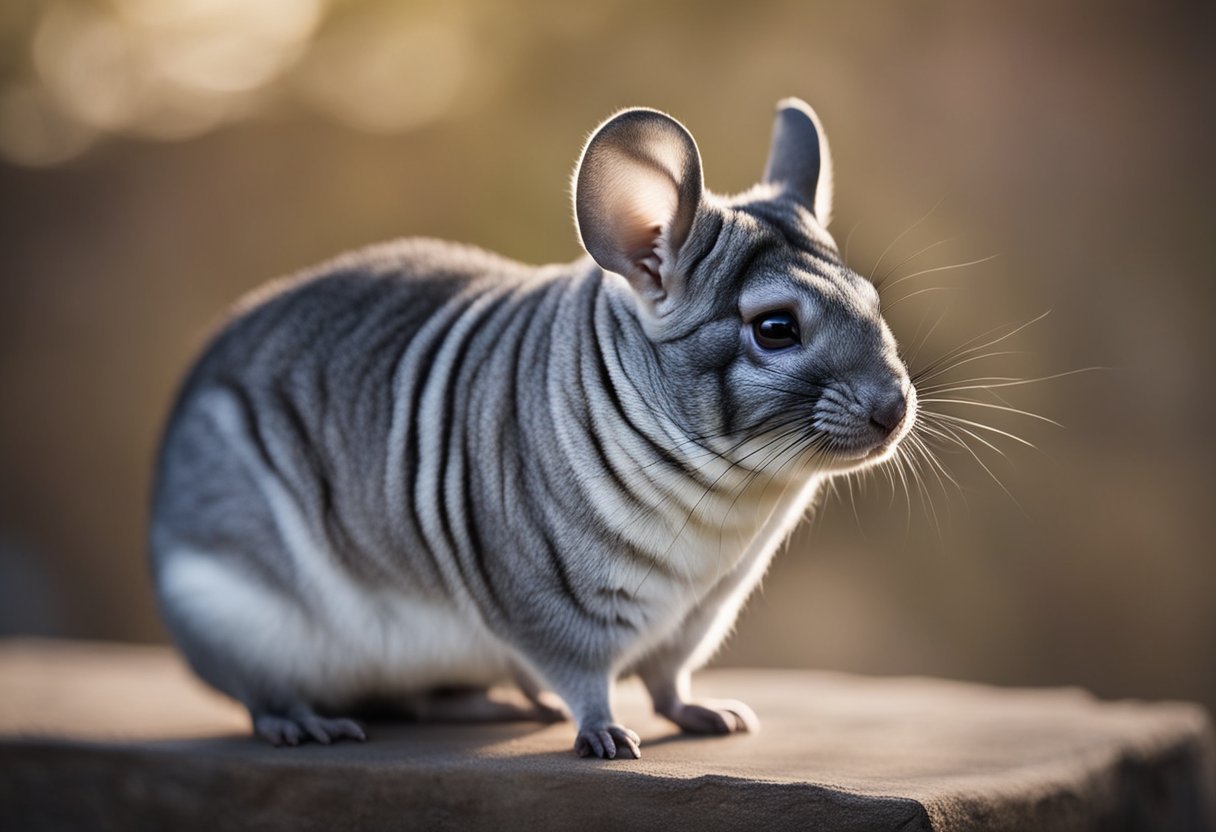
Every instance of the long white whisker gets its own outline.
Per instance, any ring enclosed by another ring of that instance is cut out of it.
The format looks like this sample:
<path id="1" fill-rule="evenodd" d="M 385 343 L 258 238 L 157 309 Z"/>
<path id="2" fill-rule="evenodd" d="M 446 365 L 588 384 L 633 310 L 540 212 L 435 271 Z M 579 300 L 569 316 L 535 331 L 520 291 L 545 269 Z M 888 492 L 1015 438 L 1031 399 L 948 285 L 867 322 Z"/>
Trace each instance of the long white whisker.
<path id="1" fill-rule="evenodd" d="M 925 398 L 918 401 L 927 404 L 961 404 L 987 408 L 1008 412 L 1045 422 L 1054 426 L 1064 428 L 1062 424 L 1052 419 L 1029 411 L 1006 405 L 1001 405 L 967 399 L 951 398 Z"/>
<path id="2" fill-rule="evenodd" d="M 903 486 L 907 508 L 905 528 L 905 538 L 910 537 L 911 531 L 911 514 L 912 512 L 910 490 L 907 478 L 904 471 L 904 464 L 901 455 L 897 454 L 891 457 L 891 461 L 895 463 L 895 469 Z"/>
<path id="3" fill-rule="evenodd" d="M 927 287 L 907 294 L 895 300 L 888 304 L 883 304 L 883 310 L 884 314 L 888 313 L 893 308 L 903 302 L 913 297 L 932 292 L 938 292 L 949 291 L 951 287 L 942 287 Z"/>
<path id="4" fill-rule="evenodd" d="M 906 445 L 901 445 L 897 452 L 907 458 L 910 470 L 917 483 L 918 491 L 922 505 L 922 510 L 932 519 L 939 538 L 942 539 L 942 530 L 939 518 L 932 499 L 932 494 L 927 487 L 918 465 L 919 456 L 916 452 L 917 446 L 911 442 Z"/>
<path id="5" fill-rule="evenodd" d="M 947 271 L 981 264 L 995 259 L 1000 255 L 995 254 L 961 263 L 935 267 L 917 271 L 899 278 L 887 285 L 881 288 L 885 290 L 906 281 L 923 275 Z"/>
<path id="6" fill-rule="evenodd" d="M 947 314 L 944 311 L 926 333 L 924 337 L 917 342 L 915 336 L 913 340 L 914 346 L 912 351 L 905 363 L 909 366 L 914 363 L 919 354 L 933 334 L 944 320 Z"/>
<path id="7" fill-rule="evenodd" d="M 922 415 L 928 415 L 935 419 L 944 419 L 953 423 L 967 425 L 977 429 L 986 430 L 1004 436 L 1028 447 L 1038 450 L 1037 446 L 1025 439 L 1016 435 L 992 426 L 948 414 L 937 412 L 926 412 Z"/>
<path id="8" fill-rule="evenodd" d="M 946 238 L 926 246 L 901 261 L 890 269 L 879 278 L 875 286 L 880 286 L 893 274 L 901 267 L 931 250 L 952 241 L 952 238 Z"/>
<path id="9" fill-rule="evenodd" d="M 856 502 L 856 496 L 854 492 L 853 485 L 854 478 L 851 474 L 845 478 L 849 493 L 850 501 L 852 509 L 852 513 L 858 528 L 864 536 L 864 528 L 860 520 Z"/>
<path id="10" fill-rule="evenodd" d="M 951 351 L 935 360 L 917 374 L 919 380 L 923 380 L 926 373 L 937 368 L 941 364 L 993 346 L 1004 341 L 1045 318 L 1052 311 L 1049 309 L 1034 318 L 1016 327 L 1009 332 L 983 344 L 974 344 L 977 342 L 1002 329 L 1004 325 L 996 327 L 968 342 L 955 350 Z"/>
<path id="11" fill-rule="evenodd" d="M 960 446 L 966 449 L 975 460 L 987 474 L 1011 500 L 1023 515 L 1029 519 L 1029 515 L 1005 485 L 975 451 L 961 439 L 957 439 Z M 977 434 L 960 427 L 959 430 L 976 439 L 1002 456 L 1007 458 L 1003 451 Z"/>
<path id="12" fill-rule="evenodd" d="M 943 479 L 940 463 L 935 456 L 925 440 L 913 433 L 907 439 L 929 467 L 929 471 L 933 474 L 942 490 L 943 496 L 949 499 L 949 492 Z M 946 472 L 946 476 L 957 486 L 957 483 Z M 949 510 L 949 502 L 947 502 L 947 510 Z"/>
<path id="13" fill-rule="evenodd" d="M 890 251 L 899 241 L 931 216 L 941 204 L 944 198 L 940 198 L 925 214 L 906 229 L 888 244 L 873 267 L 870 274 L 869 279 L 872 283 L 873 278 L 885 257 Z"/>
<path id="14" fill-rule="evenodd" d="M 940 475 L 944 477 L 954 486 L 963 502 L 966 506 L 966 493 L 962 486 L 938 457 L 936 452 L 932 449 L 927 441 L 922 440 L 923 446 L 931 461 Z"/>
<path id="15" fill-rule="evenodd" d="M 919 385 L 924 382 L 953 371 L 965 365 L 978 361 L 994 358 L 1016 355 L 1027 355 L 1025 350 L 999 350 L 975 355 L 964 358 L 960 355 L 958 360 L 936 369 L 932 372 L 916 374 L 913 380 Z"/>
<path id="16" fill-rule="evenodd" d="M 1091 366 L 1040 377 L 1025 379 L 1010 377 L 981 377 L 963 380 L 957 383 L 945 382 L 933 385 L 918 385 L 918 391 L 928 393 L 936 393 L 955 392 L 975 389 L 990 390 L 996 388 L 1012 387 L 1053 380 L 1086 372 L 1109 370 L 1109 367 L 1097 366 Z"/>

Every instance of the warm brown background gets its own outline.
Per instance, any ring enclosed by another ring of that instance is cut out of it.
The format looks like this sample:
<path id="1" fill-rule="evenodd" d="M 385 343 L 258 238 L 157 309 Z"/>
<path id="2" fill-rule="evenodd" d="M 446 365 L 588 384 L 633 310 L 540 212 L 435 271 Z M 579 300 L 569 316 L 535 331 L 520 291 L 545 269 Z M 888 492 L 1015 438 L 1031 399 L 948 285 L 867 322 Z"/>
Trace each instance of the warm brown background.
<path id="1" fill-rule="evenodd" d="M 883 259 L 882 272 L 929 244 L 949 240 L 899 268 L 898 275 L 997 254 L 992 262 L 913 278 L 890 292 L 945 286 L 897 305 L 890 318 L 905 343 L 947 311 L 922 353 L 921 363 L 998 324 L 1053 313 L 1011 340 L 1025 354 L 976 362 L 954 375 L 1043 375 L 1097 364 L 1109 369 L 1005 391 L 1009 402 L 1061 421 L 1065 429 L 976 409 L 954 411 L 1019 433 L 1039 446 L 1036 452 L 993 434 L 1008 459 L 976 446 L 1025 513 L 965 454 L 945 456 L 967 495 L 929 489 L 939 519 L 874 477 L 855 503 L 833 498 L 780 558 L 720 662 L 955 676 L 1009 684 L 1082 684 L 1105 696 L 1191 697 L 1216 708 L 1216 537 L 1213 440 L 1214 120 L 1214 15 L 1206 4 L 848 3 L 573 3 L 335 3 L 250 45 L 239 38 L 270 24 L 242 17 L 292 4 L 217 2 L 202 17 L 184 0 L 125 0 L 96 5 L 6 2 L 0 11 L 0 229 L 0 632 L 161 640 L 146 573 L 143 528 L 152 449 L 174 387 L 213 318 L 237 295 L 266 279 L 360 244 L 409 233 L 465 239 L 534 263 L 576 257 L 566 182 L 584 134 L 616 107 L 645 103 L 677 114 L 700 140 L 710 188 L 742 190 L 762 169 L 773 102 L 789 93 L 806 97 L 826 121 L 837 165 L 836 234 L 856 269 L 869 273 L 893 239 L 936 205 Z"/>

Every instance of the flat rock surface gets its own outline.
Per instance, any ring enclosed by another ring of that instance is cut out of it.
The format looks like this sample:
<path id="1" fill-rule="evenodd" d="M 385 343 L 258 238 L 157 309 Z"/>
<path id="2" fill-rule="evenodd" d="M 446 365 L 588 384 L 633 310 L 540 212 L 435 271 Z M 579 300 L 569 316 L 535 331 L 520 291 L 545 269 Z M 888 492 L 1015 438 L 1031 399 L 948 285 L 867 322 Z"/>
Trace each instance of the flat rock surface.
<path id="1" fill-rule="evenodd" d="M 643 759 L 604 761 L 575 758 L 573 726 L 523 723 L 470 725 L 371 723 L 368 743 L 274 749 L 251 739 L 247 716 L 238 706 L 200 685 L 169 648 L 26 640 L 0 642 L 0 830 L 103 828 L 126 829 L 631 829 L 1022 830 L 1206 830 L 1216 828 L 1216 759 L 1210 722 L 1201 707 L 1183 703 L 1102 702 L 1076 689 L 1004 689 L 924 678 L 870 678 L 811 671 L 715 670 L 697 675 L 693 690 L 699 696 L 740 698 L 756 709 L 764 726 L 757 735 L 687 738 L 650 713 L 644 692 L 634 681 L 618 685 L 617 718 L 643 736 Z"/>

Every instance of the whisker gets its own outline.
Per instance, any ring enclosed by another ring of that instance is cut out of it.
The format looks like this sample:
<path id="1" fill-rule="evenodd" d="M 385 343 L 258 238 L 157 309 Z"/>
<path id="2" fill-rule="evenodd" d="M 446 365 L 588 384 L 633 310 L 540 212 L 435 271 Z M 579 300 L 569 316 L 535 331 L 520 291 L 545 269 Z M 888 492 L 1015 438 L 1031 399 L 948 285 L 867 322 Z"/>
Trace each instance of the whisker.
<path id="1" fill-rule="evenodd" d="M 893 472 L 894 466 L 889 459 L 881 465 L 881 470 L 887 475 L 891 493 L 887 508 L 888 511 L 892 509 L 896 500 L 898 491 L 895 480 L 895 476 Z"/>
<path id="2" fill-rule="evenodd" d="M 896 306 L 911 298 L 924 294 L 932 292 L 941 292 L 950 291 L 950 287 L 936 286 L 934 287 L 928 287 L 911 292 L 895 300 L 888 304 L 883 304 L 883 314 L 887 313 Z"/>
<path id="3" fill-rule="evenodd" d="M 944 414 L 939 412 L 927 412 L 926 415 L 936 419 L 946 419 L 952 423 L 963 424 L 979 429 L 989 431 L 1006 437 L 1036 450 L 1038 450 L 1037 446 L 1025 439 L 1016 435 L 992 426 L 948 414 Z"/>
<path id="4" fill-rule="evenodd" d="M 944 320 L 947 312 L 943 312 L 925 334 L 918 344 L 914 335 L 913 342 L 914 346 L 911 353 L 905 360 L 905 366 L 910 366 L 916 359 L 933 334 Z"/>
<path id="5" fill-rule="evenodd" d="M 1024 516 L 1029 519 L 1029 515 L 1010 491 L 1000 479 L 974 450 L 962 439 L 954 437 L 958 445 L 968 451 L 973 458 L 987 474 L 1001 489 L 1005 493 Z M 1004 452 L 981 436 L 970 431 L 965 428 L 959 427 L 958 429 L 979 441 L 1002 456 L 1007 458 Z"/>
<path id="6" fill-rule="evenodd" d="M 1109 367 L 1099 366 L 1091 366 L 1049 375 L 1027 379 L 1008 377 L 982 377 L 963 380 L 956 383 L 946 382 L 922 387 L 918 385 L 918 391 L 930 393 L 941 393 L 956 392 L 977 389 L 986 390 L 1024 385 L 1058 379 L 1082 373 L 1109 370 Z"/>
<path id="7" fill-rule="evenodd" d="M 697 501 L 690 510 L 663 554 L 663 558 L 669 553 L 705 499 L 725 476 L 738 468 L 743 467 L 742 463 L 749 458 L 765 451 L 788 437 L 802 432 L 805 428 L 803 424 L 799 424 L 772 437 L 761 446 L 749 452 L 736 461 L 732 461 L 730 466 L 717 477 L 705 488 Z M 749 472 L 744 481 L 746 483 L 756 471 L 763 471 L 764 462 L 753 471 Z"/>
<path id="8" fill-rule="evenodd" d="M 942 477 L 952 484 L 958 492 L 961 499 L 966 503 L 966 495 L 964 490 L 957 480 L 942 463 L 927 440 L 914 434 L 910 438 L 914 439 L 921 448 L 937 474 L 940 483 Z M 942 482 L 943 494 L 949 493 Z"/>
<path id="9" fill-rule="evenodd" d="M 848 487 L 852 513 L 858 528 L 864 537 L 865 533 L 863 524 L 861 523 L 856 503 L 856 495 L 853 489 L 854 476 L 850 473 L 844 479 Z"/>
<path id="10" fill-rule="evenodd" d="M 742 467 L 742 462 L 750 457 L 767 449 L 772 445 L 800 429 L 794 428 L 766 441 L 760 448 L 755 449 L 744 456 L 738 461 L 730 460 L 727 469 L 720 474 L 703 490 L 697 501 L 687 513 L 682 523 L 673 535 L 671 540 L 660 556 L 653 558 L 642 578 L 632 592 L 637 594 L 652 573 L 654 566 L 658 561 L 667 557 L 681 536 L 698 509 L 705 499 L 726 475 Z M 743 441 L 748 441 L 751 437 Z"/>
<path id="11" fill-rule="evenodd" d="M 697 445 L 702 453 L 686 455 L 689 461 L 698 461 L 708 455 L 732 465 L 732 460 L 727 456 L 752 439 L 759 433 L 775 430 L 799 422 L 805 421 L 805 414 L 796 413 L 768 424 L 762 422 L 755 426 L 729 430 L 716 434 L 689 437 L 685 440 L 673 446 L 672 451 L 678 451 L 689 445 Z M 703 441 L 711 441 L 735 435 L 743 434 L 742 438 L 722 451 L 700 444 Z M 639 466 L 639 470 L 645 470 L 667 462 L 663 458 Z M 703 470 L 698 466 L 697 471 Z"/>
<path id="12" fill-rule="evenodd" d="M 994 409 L 1032 418 L 1061 428 L 1065 427 L 1060 423 L 1047 417 L 1025 410 L 1010 406 L 977 401 L 969 399 L 949 398 L 925 398 L 918 401 L 927 404 L 961 404 Z"/>
<path id="13" fill-rule="evenodd" d="M 937 481 L 944 496 L 949 497 L 949 492 L 941 475 L 938 470 L 936 461 L 931 450 L 922 438 L 912 433 L 905 440 L 908 444 L 910 449 L 909 453 L 915 455 L 920 458 Z M 947 511 L 950 506 L 947 502 Z"/>
<path id="14" fill-rule="evenodd" d="M 905 537 L 910 536 L 911 528 L 911 497 L 907 479 L 905 475 L 902 458 L 898 453 L 889 459 L 894 465 L 894 470 L 898 475 L 904 490 L 907 509 L 905 527 Z"/>
<path id="15" fill-rule="evenodd" d="M 967 364 L 987 359 L 1008 356 L 1029 354 L 1024 350 L 999 350 L 965 357 L 959 356 L 959 360 L 944 366 L 940 367 L 933 372 L 927 374 L 923 371 L 913 374 L 913 380 L 918 386 L 924 381 L 941 376 Z"/>
<path id="16" fill-rule="evenodd" d="M 846 236 L 844 251 L 844 261 L 846 264 L 849 260 L 849 248 L 852 237 L 854 233 L 863 222 L 859 220 L 853 224 Z"/>
<path id="17" fill-rule="evenodd" d="M 906 281 L 923 275 L 942 272 L 978 265 L 996 259 L 1000 255 L 995 254 L 965 262 L 929 268 L 921 270 L 899 278 L 893 281 L 887 286 L 882 287 L 882 289 L 887 289 Z"/>
<path id="18" fill-rule="evenodd" d="M 962 437 L 958 436 L 959 432 L 973 438 L 1003 458 L 1008 459 L 1008 455 L 1001 448 L 982 436 L 962 426 L 948 426 L 947 429 L 961 447 L 969 451 L 974 455 L 974 450 L 965 441 Z"/>
<path id="19" fill-rule="evenodd" d="M 825 441 L 825 437 L 821 434 L 809 436 L 797 436 L 776 452 L 765 459 L 745 481 L 737 491 L 730 505 L 724 513 L 718 532 L 719 541 L 717 565 L 715 571 L 715 580 L 720 577 L 723 536 L 726 524 L 738 501 L 755 480 L 770 464 L 792 449 L 795 451 L 772 472 L 762 487 L 761 492 L 769 486 L 778 474 L 790 460 L 795 459 L 806 450 Z"/>
<path id="20" fill-rule="evenodd" d="M 1002 324 L 970 340 L 959 347 L 946 353 L 918 372 L 919 376 L 923 378 L 924 374 L 935 369 L 943 363 L 996 345 L 1040 321 L 1050 313 L 1050 309 L 1016 327 L 1009 332 L 983 344 L 976 344 L 998 331 L 1011 324 Z"/>
<path id="21" fill-rule="evenodd" d="M 958 438 L 945 432 L 949 425 L 934 425 L 927 419 L 922 419 L 917 422 L 917 430 L 924 433 L 929 438 L 938 440 L 944 443 L 942 447 L 943 451 L 953 451 L 958 445 Z"/>
<path id="22" fill-rule="evenodd" d="M 883 260 L 890 251 L 899 241 L 931 216 L 941 204 L 944 198 L 939 198 L 937 202 L 920 218 L 907 228 L 893 240 L 891 242 L 882 253 L 872 269 L 868 279 L 873 283 L 873 278 L 877 271 Z"/>
<path id="23" fill-rule="evenodd" d="M 946 238 L 926 246 L 904 259 L 890 269 L 879 278 L 875 284 L 875 288 L 880 288 L 886 280 L 900 268 L 920 256 L 935 248 L 952 241 L 953 238 Z"/>
<path id="24" fill-rule="evenodd" d="M 919 458 L 916 452 L 916 445 L 910 441 L 899 445 L 895 453 L 906 461 L 909 471 L 916 482 L 919 500 L 926 517 L 932 520 L 940 539 L 942 535 L 940 522 L 932 499 L 932 495 L 927 487 L 919 467 Z"/>

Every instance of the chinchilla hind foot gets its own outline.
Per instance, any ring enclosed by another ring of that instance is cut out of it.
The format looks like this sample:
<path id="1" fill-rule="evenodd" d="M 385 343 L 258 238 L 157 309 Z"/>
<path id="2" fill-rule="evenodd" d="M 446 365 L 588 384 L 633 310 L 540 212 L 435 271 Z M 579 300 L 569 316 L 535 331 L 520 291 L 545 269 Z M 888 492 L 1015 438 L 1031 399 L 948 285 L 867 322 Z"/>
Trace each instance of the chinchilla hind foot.
<path id="1" fill-rule="evenodd" d="M 276 747 L 295 746 L 311 741 L 327 745 L 339 740 L 348 739 L 362 742 L 366 740 L 366 735 L 362 727 L 352 719 L 323 717 L 315 713 L 311 708 L 300 706 L 281 712 L 250 710 L 255 734 Z"/>

